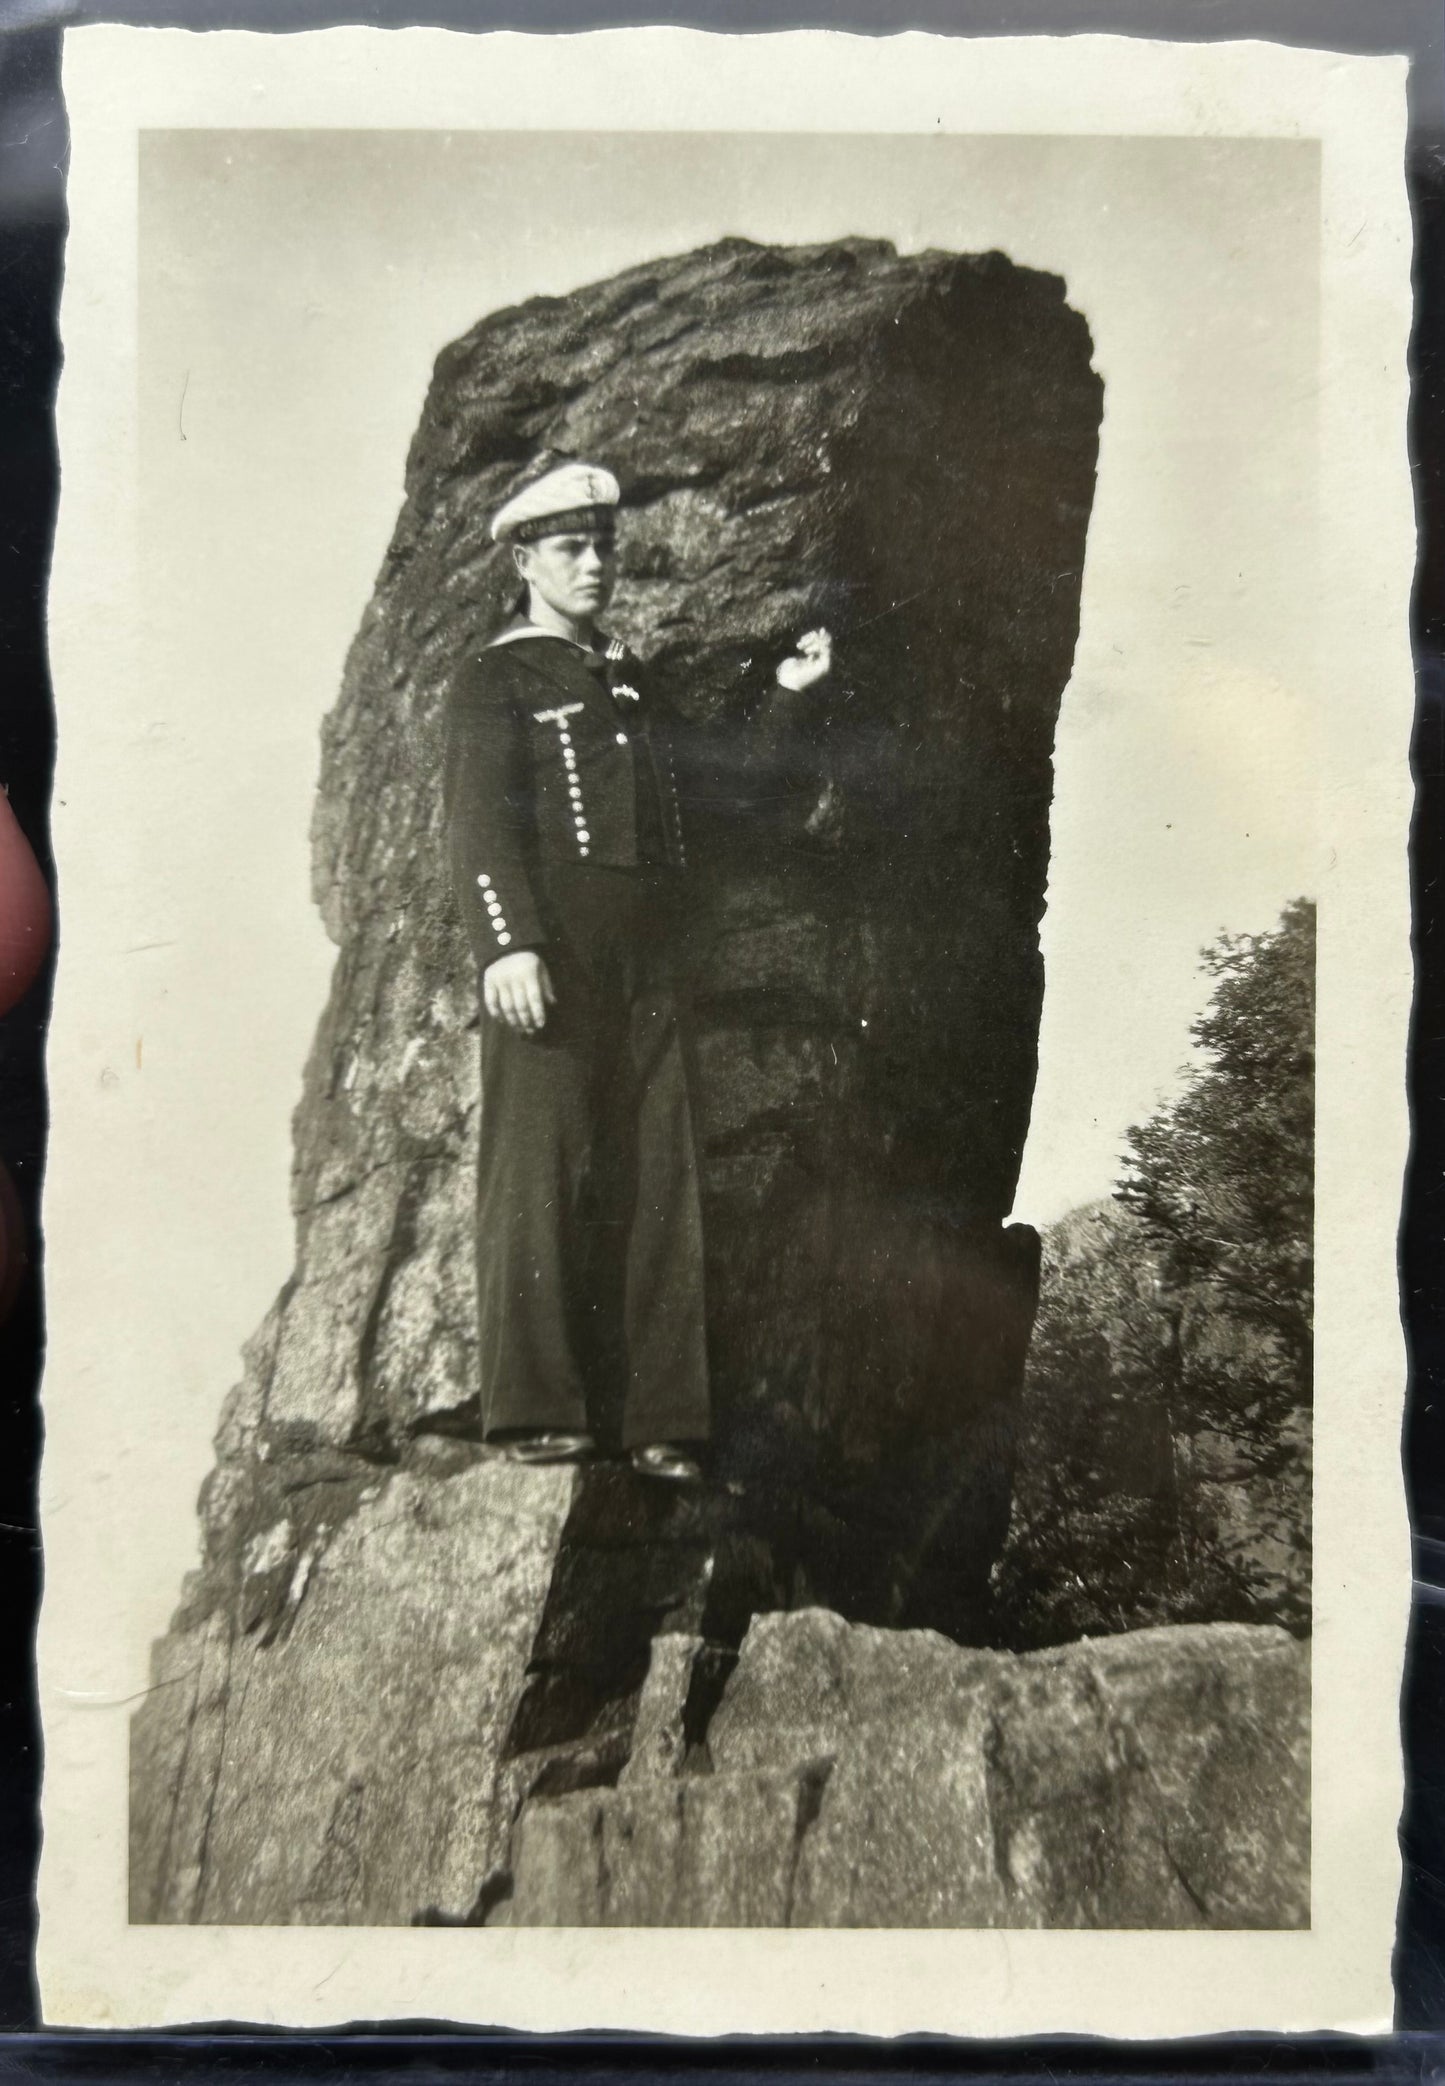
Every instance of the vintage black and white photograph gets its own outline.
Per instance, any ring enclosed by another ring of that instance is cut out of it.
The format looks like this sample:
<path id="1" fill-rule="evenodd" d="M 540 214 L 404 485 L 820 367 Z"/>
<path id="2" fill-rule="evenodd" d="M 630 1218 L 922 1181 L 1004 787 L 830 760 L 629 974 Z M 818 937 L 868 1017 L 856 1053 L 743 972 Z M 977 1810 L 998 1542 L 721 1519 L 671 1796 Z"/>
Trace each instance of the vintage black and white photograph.
<path id="1" fill-rule="evenodd" d="M 378 1949 L 522 1949 L 521 1930 L 840 1930 L 1324 1938 L 1318 1894 L 1357 1856 L 1322 1828 L 1312 1696 L 1316 1513 L 1357 1467 L 1371 1513 L 1391 1503 L 1392 1294 L 1319 1318 L 1370 1370 L 1384 1428 L 1316 1449 L 1316 1215 L 1360 1274 L 1389 1263 L 1399 1067 L 1334 1058 L 1334 1106 L 1353 1083 L 1362 1190 L 1317 1161 L 1316 1059 L 1332 1049 L 1317 1004 L 1317 933 L 1351 967 L 1377 930 L 1383 1034 L 1409 1002 L 1394 860 L 1409 684 L 1374 697 L 1379 767 L 1343 802 L 1337 668 L 1338 407 L 1323 276 L 1338 215 L 1320 125 L 1079 128 L 754 118 L 456 120 L 445 97 L 425 121 L 156 119 L 139 92 L 132 136 L 134 439 L 104 493 L 132 606 L 109 723 L 71 756 L 76 797 L 130 793 L 124 845 L 71 841 L 108 903 L 80 922 L 124 982 L 117 1018 L 59 1002 L 58 1027 L 112 1170 L 55 1224 L 56 1258 L 128 1292 L 127 1324 L 60 1327 L 58 1364 L 109 1413 L 52 1418 L 51 1455 L 79 1474 L 88 1428 L 122 1439 L 115 1518 L 94 1515 L 51 1586 L 52 1675 L 109 1706 L 105 1778 L 132 1962 L 174 1930 L 373 1929 Z M 67 1666 L 81 1605 L 107 1579 L 121 1616 L 107 1669 Z M 754 54 L 757 92 L 807 106 L 810 57 Z M 1408 552 L 1409 488 L 1401 445 L 1379 538 Z M 1388 1899 L 1388 1826 L 1359 1873 Z M 140 1402 L 104 1391 L 116 1343 Z"/>

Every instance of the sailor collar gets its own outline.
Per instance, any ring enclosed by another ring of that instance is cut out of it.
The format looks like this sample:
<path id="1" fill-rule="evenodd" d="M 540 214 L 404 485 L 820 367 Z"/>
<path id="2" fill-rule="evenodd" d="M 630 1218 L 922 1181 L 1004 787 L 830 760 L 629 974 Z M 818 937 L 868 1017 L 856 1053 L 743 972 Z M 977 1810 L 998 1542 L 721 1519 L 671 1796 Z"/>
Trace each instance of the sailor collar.
<path id="1" fill-rule="evenodd" d="M 529 639 L 550 639 L 579 651 L 590 661 L 598 661 L 608 664 L 618 664 L 627 657 L 627 647 L 616 637 L 607 638 L 600 646 L 591 646 L 520 619 L 508 625 L 488 642 L 488 649 Z"/>
<path id="2" fill-rule="evenodd" d="M 620 640 L 599 634 L 602 649 L 592 648 L 521 620 L 508 625 L 490 641 L 489 649 L 520 645 L 519 655 L 527 670 L 555 686 L 579 687 L 576 670 L 579 665 L 587 671 L 587 681 L 580 686 L 609 718 L 643 702 L 641 688 L 632 680 L 623 678 L 620 669 L 625 661 L 636 671 L 630 652 Z M 552 640 L 557 649 L 548 644 L 521 645 L 521 639 Z"/>

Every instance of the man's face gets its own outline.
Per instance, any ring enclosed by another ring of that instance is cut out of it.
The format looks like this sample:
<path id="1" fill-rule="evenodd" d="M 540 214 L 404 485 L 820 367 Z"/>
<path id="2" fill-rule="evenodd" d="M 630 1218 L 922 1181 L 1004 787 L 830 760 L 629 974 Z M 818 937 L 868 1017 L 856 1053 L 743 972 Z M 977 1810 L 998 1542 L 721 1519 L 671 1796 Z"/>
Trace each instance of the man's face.
<path id="1" fill-rule="evenodd" d="M 586 623 L 601 613 L 610 600 L 615 580 L 615 547 L 611 532 L 591 531 L 546 536 L 517 548 L 516 563 L 523 579 L 555 613 Z"/>

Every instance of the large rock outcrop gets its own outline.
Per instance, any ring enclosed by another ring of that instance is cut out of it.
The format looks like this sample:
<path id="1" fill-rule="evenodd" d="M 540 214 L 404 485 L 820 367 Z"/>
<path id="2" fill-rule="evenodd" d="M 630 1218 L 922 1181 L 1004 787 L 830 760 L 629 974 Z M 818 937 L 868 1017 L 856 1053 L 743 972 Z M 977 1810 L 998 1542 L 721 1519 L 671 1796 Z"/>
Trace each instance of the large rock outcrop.
<path id="1" fill-rule="evenodd" d="M 234 1604 L 177 1629 L 136 1725 L 132 1917 L 237 1923 L 1183 1926 L 1300 1926 L 1308 1921 L 1308 1648 L 1277 1629 L 1230 1625 L 1149 1630 L 1025 1656 L 959 1647 L 931 1631 L 881 1631 L 814 1609 L 757 1617 L 729 1655 L 694 1564 L 697 1545 L 717 1541 L 709 1502 L 648 1500 L 626 1473 L 525 1472 L 482 1458 L 377 1477 L 316 1559 L 268 1590 L 268 1555 L 258 1554 Z"/>
<path id="2" fill-rule="evenodd" d="M 783 251 L 733 241 L 490 317 L 442 354 L 408 463 L 405 505 L 327 728 L 314 838 L 317 900 L 340 952 L 295 1123 L 296 1271 L 248 1351 L 203 1500 L 205 1556 L 159 1665 L 201 1677 L 148 1699 L 134 1745 L 137 1917 L 256 1919 L 464 1912 L 503 1840 L 521 1784 L 496 1751 L 600 1787 L 619 1775 L 650 1683 L 652 1638 L 692 1635 L 695 1726 L 755 1613 L 821 1602 L 858 1621 L 984 1638 L 989 1574 L 1007 1529 L 1017 1399 L 1037 1289 L 1038 1239 L 1007 1224 L 1034 1086 L 1054 724 L 1072 659 L 1102 399 L 1086 328 L 1057 282 L 995 256 L 899 255 L 880 242 Z M 660 1505 L 613 1470 L 516 1490 L 474 1442 L 473 1165 L 478 1108 L 477 982 L 444 885 L 435 731 L 448 674 L 500 615 L 513 584 L 486 525 L 522 465 L 544 445 L 604 458 L 620 470 L 627 512 L 612 624 L 658 665 L 711 757 L 693 814 L 696 904 L 691 931 L 719 1487 L 698 1502 Z M 374 1739 L 445 1719 L 470 1750 L 466 1781 L 380 1798 L 359 1767 Z M 770 663 L 818 621 L 835 632 L 837 671 L 802 702 L 774 687 Z M 422 1650 L 377 1694 L 365 1675 L 406 1639 Z M 762 771 L 790 779 L 771 809 L 757 804 Z M 414 1846 L 410 1881 L 385 1875 Z"/>

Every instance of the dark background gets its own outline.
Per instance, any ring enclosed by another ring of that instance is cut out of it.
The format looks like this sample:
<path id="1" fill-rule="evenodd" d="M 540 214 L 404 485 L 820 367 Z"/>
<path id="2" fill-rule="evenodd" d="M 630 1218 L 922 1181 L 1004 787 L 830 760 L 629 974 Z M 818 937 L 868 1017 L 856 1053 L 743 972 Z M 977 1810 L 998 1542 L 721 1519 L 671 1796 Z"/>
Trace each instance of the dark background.
<path id="1" fill-rule="evenodd" d="M 32 1225 L 33 1264 L 0 1346 L 0 2077 L 172 2078 L 212 2070 L 225 2079 L 402 2077 L 675 2075 L 684 2064 L 732 2079 L 794 2069 L 819 2082 L 884 2071 L 900 2080 L 956 2074 L 1050 2078 L 1083 2071 L 1094 2077 L 1445 2077 L 1445 1306 L 1445 439 L 1445 0 L 840 0 L 705 0 L 636 10 L 581 0 L 445 0 L 409 7 L 401 0 L 227 0 L 66 7 L 43 0 L 0 0 L 0 783 L 49 876 L 48 808 L 56 733 L 45 651 L 44 598 L 58 487 L 52 408 L 60 357 L 56 310 L 63 263 L 67 129 L 58 87 L 61 26 L 86 21 L 291 31 L 340 23 L 559 30 L 652 21 L 715 29 L 830 27 L 871 34 L 913 28 L 977 35 L 1075 30 L 1213 40 L 1240 37 L 1412 55 L 1409 181 L 1417 231 L 1411 448 L 1421 535 L 1414 612 L 1418 699 L 1414 752 L 1417 789 L 1413 860 L 1417 986 L 1410 1078 L 1415 1138 L 1402 1235 L 1402 1295 L 1413 1363 L 1403 1449 L 1415 1531 L 1416 1598 L 1402 1714 L 1409 1790 L 1402 1832 L 1405 1866 L 1396 1966 L 1398 2035 L 1388 2040 L 1249 2038 L 1161 2049 L 1060 2041 L 1029 2045 L 853 2044 L 842 2039 L 686 2048 L 652 2041 L 357 2033 L 337 2043 L 229 2032 L 203 2050 L 189 2037 L 40 2036 L 32 1973 L 40 1760 L 32 1639 L 41 1578 L 36 1501 L 43 1307 L 38 1215 L 46 1136 L 43 1053 L 52 977 L 48 971 L 0 1026 L 0 1145 Z"/>

